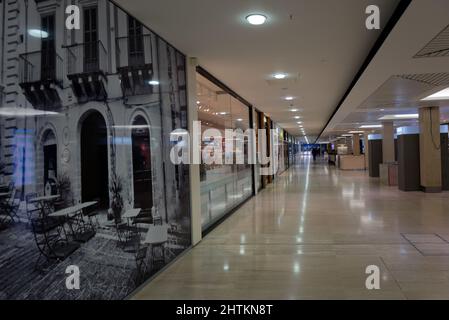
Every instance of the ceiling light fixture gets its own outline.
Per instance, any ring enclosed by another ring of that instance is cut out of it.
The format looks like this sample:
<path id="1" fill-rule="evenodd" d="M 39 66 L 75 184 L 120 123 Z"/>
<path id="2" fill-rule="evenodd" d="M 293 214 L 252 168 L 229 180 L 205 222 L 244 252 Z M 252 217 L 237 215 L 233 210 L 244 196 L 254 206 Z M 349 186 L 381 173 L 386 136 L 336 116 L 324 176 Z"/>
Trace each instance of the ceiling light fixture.
<path id="1" fill-rule="evenodd" d="M 378 119 L 381 120 L 389 120 L 406 119 L 418 119 L 419 117 L 419 115 L 417 114 L 397 114 L 395 115 L 387 115 L 380 118 Z"/>
<path id="2" fill-rule="evenodd" d="M 405 119 L 411 118 L 416 119 L 414 118 L 419 118 L 419 114 L 397 114 L 399 115 L 394 115 L 395 118 L 407 118 Z"/>
<path id="3" fill-rule="evenodd" d="M 159 81 L 154 80 L 147 82 L 151 85 L 156 86 L 160 84 Z"/>
<path id="4" fill-rule="evenodd" d="M 291 101 L 295 99 L 291 96 L 289 96 L 285 97 L 286 102 L 287 101 Z"/>
<path id="5" fill-rule="evenodd" d="M 381 124 L 377 124 L 375 125 L 363 125 L 359 127 L 362 129 L 371 129 L 378 128 L 382 128 L 382 125 Z"/>
<path id="6" fill-rule="evenodd" d="M 298 112 L 300 110 L 296 109 L 292 109 L 289 111 L 294 112 Z"/>
<path id="7" fill-rule="evenodd" d="M 349 131 L 349 134 L 362 134 L 366 132 L 363 131 Z"/>
<path id="8" fill-rule="evenodd" d="M 302 117 L 298 116 L 293 117 L 296 119 L 300 119 Z"/>
<path id="9" fill-rule="evenodd" d="M 274 78 L 280 80 L 284 79 L 288 76 L 286 74 L 282 73 L 276 73 L 278 74 L 274 74 Z"/>
<path id="10" fill-rule="evenodd" d="M 442 90 L 431 95 L 421 100 L 422 101 L 427 101 L 444 100 L 449 100 L 449 88 L 445 88 L 447 89 Z"/>
<path id="11" fill-rule="evenodd" d="M 265 15 L 261 14 L 251 14 L 247 16 L 246 19 L 251 25 L 262 25 L 267 21 L 267 17 Z"/>

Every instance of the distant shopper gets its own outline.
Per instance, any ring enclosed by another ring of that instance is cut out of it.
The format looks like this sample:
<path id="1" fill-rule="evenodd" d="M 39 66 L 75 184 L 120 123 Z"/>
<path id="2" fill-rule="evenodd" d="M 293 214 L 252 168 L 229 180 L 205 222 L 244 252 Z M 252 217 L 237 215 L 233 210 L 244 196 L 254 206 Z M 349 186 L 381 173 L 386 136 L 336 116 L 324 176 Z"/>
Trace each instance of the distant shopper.
<path id="1" fill-rule="evenodd" d="M 318 150 L 315 148 L 313 148 L 312 151 L 313 161 L 317 161 L 316 160 L 318 154 Z"/>

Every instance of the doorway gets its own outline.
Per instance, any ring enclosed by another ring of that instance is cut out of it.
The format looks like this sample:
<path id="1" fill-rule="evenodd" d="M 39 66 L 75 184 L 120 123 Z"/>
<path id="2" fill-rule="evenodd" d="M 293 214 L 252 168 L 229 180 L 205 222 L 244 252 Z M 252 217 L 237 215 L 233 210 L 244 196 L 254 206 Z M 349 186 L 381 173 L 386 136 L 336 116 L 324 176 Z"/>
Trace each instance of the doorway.
<path id="1" fill-rule="evenodd" d="M 53 195 L 56 193 L 57 177 L 57 149 L 56 138 L 52 130 L 48 130 L 45 134 L 43 140 L 43 147 L 44 173 L 43 179 L 44 193 L 46 195 Z"/>
<path id="2" fill-rule="evenodd" d="M 153 206 L 152 174 L 151 165 L 150 133 L 148 124 L 142 116 L 137 116 L 133 122 L 132 135 L 132 146 L 133 168 L 134 203 L 134 208 L 141 208 L 143 213 L 151 214 L 151 210 Z"/>
<path id="3" fill-rule="evenodd" d="M 92 113 L 83 121 L 81 131 L 81 168 L 82 202 L 94 201 L 98 201 L 98 206 L 103 209 L 109 207 L 109 189 L 108 158 L 107 129 L 105 121 L 103 117 L 98 111 Z"/>

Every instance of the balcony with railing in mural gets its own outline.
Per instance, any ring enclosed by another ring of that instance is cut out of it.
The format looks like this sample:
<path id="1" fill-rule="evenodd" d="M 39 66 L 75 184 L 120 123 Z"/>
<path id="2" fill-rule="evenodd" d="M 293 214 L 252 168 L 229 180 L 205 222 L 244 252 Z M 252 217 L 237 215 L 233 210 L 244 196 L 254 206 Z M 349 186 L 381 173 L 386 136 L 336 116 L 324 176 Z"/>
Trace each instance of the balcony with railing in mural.
<path id="1" fill-rule="evenodd" d="M 124 96 L 128 96 L 148 94 L 152 94 L 154 89 L 153 76 L 154 75 L 152 62 L 153 56 L 151 39 L 151 35 L 140 35 L 116 38 L 117 56 L 117 70 L 120 76 L 121 86 Z"/>
<path id="2" fill-rule="evenodd" d="M 106 76 L 109 72 L 109 63 L 107 50 L 101 41 L 96 41 L 90 42 L 65 46 L 67 63 L 67 78 L 71 81 L 73 91 L 79 102 L 82 103 L 89 101 L 101 101 L 107 99 L 107 93 L 105 87 L 107 80 Z"/>
<path id="3" fill-rule="evenodd" d="M 59 108 L 61 105 L 61 98 L 58 88 L 62 88 L 63 84 L 64 70 L 64 66 L 63 59 L 57 54 L 55 50 L 45 50 L 41 51 L 37 51 L 21 54 L 19 58 L 20 81 L 19 83 L 27 100 L 37 109 L 48 110 Z"/>

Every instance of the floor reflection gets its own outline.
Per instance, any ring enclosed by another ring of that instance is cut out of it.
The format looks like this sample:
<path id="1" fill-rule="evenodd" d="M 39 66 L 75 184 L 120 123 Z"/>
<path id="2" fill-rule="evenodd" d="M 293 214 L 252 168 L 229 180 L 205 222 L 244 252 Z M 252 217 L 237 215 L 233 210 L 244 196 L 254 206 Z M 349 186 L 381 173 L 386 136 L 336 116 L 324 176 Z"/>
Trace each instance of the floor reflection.
<path id="1" fill-rule="evenodd" d="M 283 174 L 270 186 L 248 202 L 207 236 L 201 243 L 145 287 L 136 297 L 144 299 L 348 299 L 407 299 L 438 298 L 449 299 L 449 221 L 447 214 L 449 207 L 449 193 L 436 194 L 404 193 L 393 187 L 381 186 L 378 180 L 369 178 L 366 172 L 343 172 L 331 167 L 322 159 L 315 162 L 309 157 L 300 157 L 298 164 Z M 365 286 L 365 268 L 370 265 L 380 266 L 381 274 L 381 291 L 368 291 Z M 414 241 L 425 241 L 415 244 L 405 238 L 404 233 Z M 416 234 L 426 236 L 416 238 Z"/>

